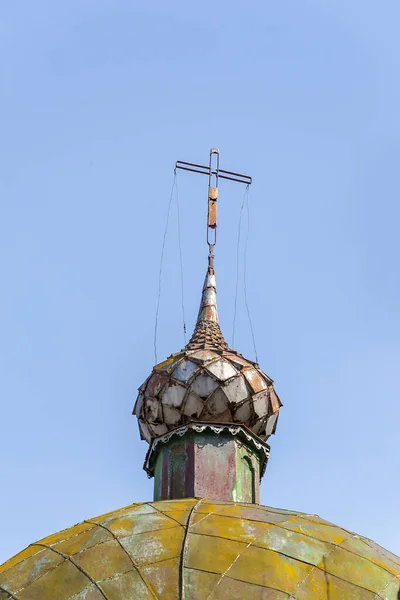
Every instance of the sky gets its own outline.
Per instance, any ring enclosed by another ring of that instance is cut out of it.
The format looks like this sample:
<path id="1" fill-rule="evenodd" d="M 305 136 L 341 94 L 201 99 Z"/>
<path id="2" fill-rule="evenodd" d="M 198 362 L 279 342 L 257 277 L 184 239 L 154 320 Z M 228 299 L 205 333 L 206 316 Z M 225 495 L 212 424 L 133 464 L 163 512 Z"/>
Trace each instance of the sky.
<path id="1" fill-rule="evenodd" d="M 134 2 L 127 0 L 17 1 L 0 3 L 0 273 L 0 381 L 2 448 L 0 466 L 0 562 L 46 535 L 129 503 L 152 500 L 152 483 L 142 469 L 147 444 L 140 440 L 132 410 L 138 389 L 155 362 L 153 342 L 161 250 L 176 159 L 207 164 L 210 147 L 220 148 L 222 168 L 252 175 L 246 281 L 260 367 L 272 377 L 283 405 L 261 494 L 262 504 L 312 513 L 372 539 L 400 555 L 399 495 L 400 351 L 399 201 L 400 125 L 400 5 L 397 0 L 297 0 L 230 2 Z M 207 180 L 204 176 L 178 172 L 178 194 L 173 196 L 162 271 L 157 351 L 160 360 L 183 347 L 183 337 L 177 205 L 180 213 L 185 318 L 189 336 L 194 326 L 206 264 L 205 228 Z M 236 279 L 239 217 L 245 186 L 220 182 L 218 239 L 215 254 L 220 322 L 227 341 L 231 343 Z M 251 360 L 255 355 L 244 302 L 244 218 L 241 229 L 235 348 Z"/>

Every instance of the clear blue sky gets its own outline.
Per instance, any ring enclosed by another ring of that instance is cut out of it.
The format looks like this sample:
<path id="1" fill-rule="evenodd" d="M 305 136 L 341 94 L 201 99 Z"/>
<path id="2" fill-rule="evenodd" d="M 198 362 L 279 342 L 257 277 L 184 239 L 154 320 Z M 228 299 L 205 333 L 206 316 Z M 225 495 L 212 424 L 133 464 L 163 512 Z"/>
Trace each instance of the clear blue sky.
<path id="1" fill-rule="evenodd" d="M 60 2 L 38 0 L 0 3 L 1 126 L 0 147 L 0 252 L 1 260 L 0 337 L 1 452 L 0 561 L 39 538 L 97 514 L 152 497 L 152 484 L 141 469 L 147 444 L 140 442 L 132 411 L 137 389 L 153 366 L 153 334 L 160 250 L 175 159 L 207 162 L 210 146 L 221 148 L 221 167 L 253 175 L 248 291 L 256 333 L 260 366 L 273 378 L 284 405 L 262 489 L 262 503 L 316 514 L 373 539 L 400 555 L 399 495 L 400 389 L 399 173 L 400 155 L 400 5 L 398 0 L 281 0 L 273 2 L 133 2 L 129 0 L 72 0 Z M 206 178 L 183 173 L 179 174 L 187 329 L 192 330 L 206 264 L 205 227 Z M 237 227 L 243 188 L 227 182 L 221 185 L 216 264 L 221 325 L 230 342 L 235 284 Z M 159 330 L 160 358 L 183 347 L 175 207 L 166 247 Z M 254 355 L 243 303 L 243 284 L 241 278 L 235 347 L 251 359 Z"/>

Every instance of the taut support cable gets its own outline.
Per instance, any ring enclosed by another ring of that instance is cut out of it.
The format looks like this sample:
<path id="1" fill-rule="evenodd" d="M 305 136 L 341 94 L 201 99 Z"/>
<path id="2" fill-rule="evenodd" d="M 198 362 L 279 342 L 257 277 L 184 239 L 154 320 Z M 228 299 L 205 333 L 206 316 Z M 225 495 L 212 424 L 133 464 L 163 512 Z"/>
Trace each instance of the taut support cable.
<path id="1" fill-rule="evenodd" d="M 162 275 L 164 254 L 168 227 L 174 190 L 176 186 L 176 168 L 174 172 L 174 177 L 169 199 L 167 214 L 163 238 L 160 260 L 159 271 L 158 293 L 156 311 L 155 317 L 154 340 L 154 345 L 155 365 L 158 361 L 157 356 L 157 343 L 158 321 L 159 312 L 161 295 Z"/>
<path id="2" fill-rule="evenodd" d="M 255 337 L 252 321 L 248 300 L 247 293 L 247 255 L 248 245 L 250 230 L 250 214 L 249 199 L 250 189 L 248 185 L 245 194 L 245 203 L 247 214 L 247 229 L 245 241 L 244 252 L 244 296 L 246 309 L 249 322 L 255 356 L 255 361 L 258 365 L 258 358 Z"/>
<path id="3" fill-rule="evenodd" d="M 186 346 L 186 323 L 185 316 L 184 293 L 184 284 L 183 263 L 183 259 L 181 237 L 181 233 L 180 210 L 179 200 L 178 181 L 176 177 L 176 199 L 177 215 L 178 237 L 179 256 L 180 262 L 181 288 L 181 302 L 182 314 L 183 328 L 184 342 L 184 346 Z"/>

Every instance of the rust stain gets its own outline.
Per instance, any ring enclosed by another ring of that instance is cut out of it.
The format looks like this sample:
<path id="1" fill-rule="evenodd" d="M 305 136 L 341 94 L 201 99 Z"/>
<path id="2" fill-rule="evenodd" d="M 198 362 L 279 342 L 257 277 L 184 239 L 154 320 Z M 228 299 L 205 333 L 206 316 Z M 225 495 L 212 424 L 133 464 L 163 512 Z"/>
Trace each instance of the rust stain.
<path id="1" fill-rule="evenodd" d="M 279 410 L 282 405 L 277 394 L 272 386 L 269 387 L 270 396 L 270 400 L 272 408 L 272 412 L 275 413 Z"/>
<path id="2" fill-rule="evenodd" d="M 155 372 L 153 374 L 148 382 L 146 390 L 146 394 L 152 397 L 157 396 L 161 389 L 168 381 L 168 376 L 164 374 Z"/>
<path id="3" fill-rule="evenodd" d="M 243 373 L 250 385 L 252 389 L 255 393 L 261 392 L 267 388 L 267 383 L 255 368 L 250 368 L 252 369 L 247 369 L 243 371 Z"/>
<path id="4" fill-rule="evenodd" d="M 209 199 L 208 208 L 208 225 L 209 227 L 214 229 L 216 227 L 217 215 L 217 202 L 211 199 Z"/>
<path id="5" fill-rule="evenodd" d="M 211 320 L 215 319 L 216 314 L 216 310 L 215 306 L 211 305 L 207 305 L 206 307 L 205 305 L 205 317 L 206 319 Z"/>

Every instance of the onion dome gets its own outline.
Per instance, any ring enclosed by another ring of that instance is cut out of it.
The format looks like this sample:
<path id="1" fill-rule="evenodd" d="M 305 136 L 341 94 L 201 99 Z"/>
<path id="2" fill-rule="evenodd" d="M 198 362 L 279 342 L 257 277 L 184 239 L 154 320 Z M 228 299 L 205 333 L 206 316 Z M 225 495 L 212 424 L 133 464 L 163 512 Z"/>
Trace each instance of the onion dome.
<path id="1" fill-rule="evenodd" d="M 0 600 L 207 600 L 398 600 L 400 592 L 400 559 L 373 542 L 312 515 L 267 507 L 192 499 L 135 504 L 86 521 L 34 543 L 0 567 Z"/>
<path id="2" fill-rule="evenodd" d="M 149 443 L 156 438 L 189 423 L 199 423 L 238 424 L 244 426 L 261 440 L 266 441 L 275 431 L 281 403 L 274 389 L 272 380 L 256 364 L 230 348 L 224 338 L 219 325 L 216 298 L 216 279 L 211 259 L 204 284 L 201 302 L 194 333 L 185 348 L 154 367 L 151 375 L 140 388 L 134 411 L 138 418 L 141 437 Z"/>

